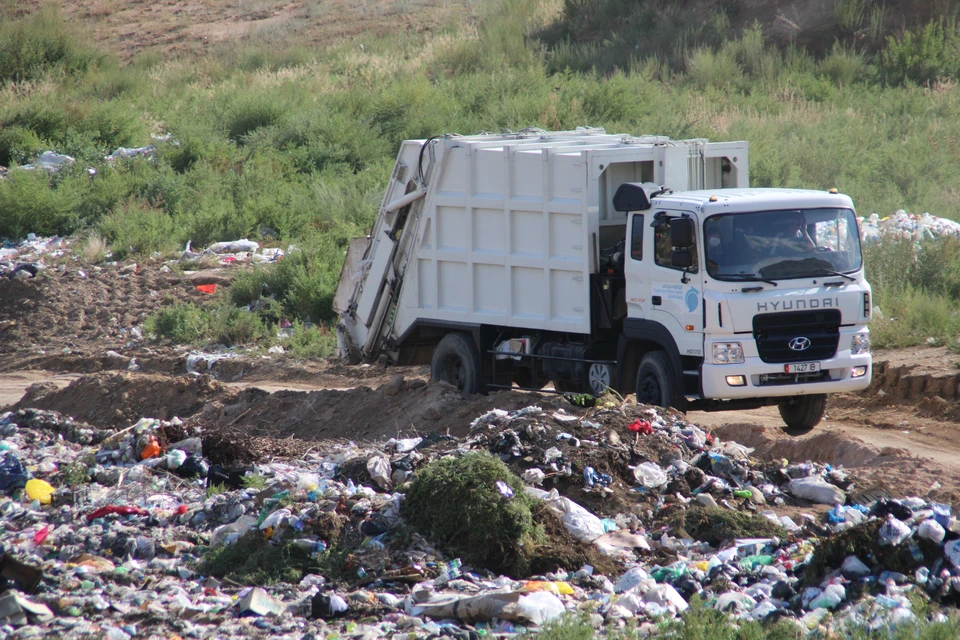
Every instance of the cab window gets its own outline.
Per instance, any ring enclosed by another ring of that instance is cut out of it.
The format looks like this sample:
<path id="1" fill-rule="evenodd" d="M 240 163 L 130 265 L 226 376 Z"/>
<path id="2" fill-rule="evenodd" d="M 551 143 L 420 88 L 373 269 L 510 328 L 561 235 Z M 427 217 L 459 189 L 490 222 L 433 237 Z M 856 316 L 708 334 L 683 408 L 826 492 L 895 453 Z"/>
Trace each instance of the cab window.
<path id="1" fill-rule="evenodd" d="M 644 217 L 642 214 L 635 214 L 632 220 L 630 248 L 631 258 L 634 260 L 642 260 L 643 254 L 643 239 Z"/>
<path id="2" fill-rule="evenodd" d="M 672 252 L 673 248 L 670 241 L 670 218 L 663 216 L 654 228 L 655 258 L 655 263 L 659 266 L 680 270 L 679 268 L 672 265 Z M 687 271 L 693 273 L 698 272 L 698 254 L 696 244 L 690 247 L 693 257 L 693 264 Z"/>

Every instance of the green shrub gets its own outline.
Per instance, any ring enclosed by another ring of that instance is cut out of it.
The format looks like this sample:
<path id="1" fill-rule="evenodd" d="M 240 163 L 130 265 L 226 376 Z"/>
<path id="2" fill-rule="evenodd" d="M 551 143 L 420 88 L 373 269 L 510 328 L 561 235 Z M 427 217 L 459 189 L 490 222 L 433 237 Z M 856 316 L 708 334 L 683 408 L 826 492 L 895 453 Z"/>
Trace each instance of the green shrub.
<path id="1" fill-rule="evenodd" d="M 283 581 L 296 584 L 307 574 L 323 572 L 326 553 L 319 558 L 289 542 L 281 544 L 270 544 L 259 531 L 255 530 L 247 533 L 231 545 L 222 545 L 206 550 L 197 568 L 204 574 L 233 580 L 241 584 L 268 585 Z"/>
<path id="2" fill-rule="evenodd" d="M 285 112 L 283 105 L 277 102 L 275 96 L 267 95 L 254 95 L 239 102 L 227 116 L 226 125 L 229 138 L 235 142 L 242 142 L 247 135 L 259 129 L 269 127 L 279 123 Z"/>
<path id="3" fill-rule="evenodd" d="M 229 306 L 225 306 L 213 313 L 209 325 L 208 333 L 210 338 L 214 341 L 228 345 L 248 345 L 268 337 L 270 331 L 263 319 L 255 313 L 247 310 Z"/>
<path id="4" fill-rule="evenodd" d="M 207 332 L 211 323 L 210 313 L 194 304 L 182 303 L 175 303 L 174 305 L 160 309 L 157 313 L 147 317 L 144 324 L 146 332 L 155 336 L 160 339 L 167 339 L 180 344 L 192 344 L 199 341 Z"/>
<path id="5" fill-rule="evenodd" d="M 118 259 L 122 259 L 128 255 L 146 256 L 158 251 L 162 254 L 171 253 L 178 248 L 181 231 L 177 224 L 169 214 L 161 210 L 152 208 L 139 201 L 130 200 L 123 203 L 112 212 L 102 217 L 97 225 L 98 230 L 108 242 L 111 249 Z"/>
<path id="6" fill-rule="evenodd" d="M 0 237 L 22 237 L 31 232 L 41 235 L 69 234 L 79 227 L 78 207 L 82 198 L 81 193 L 67 186 L 62 189 L 51 188 L 51 178 L 45 173 L 38 170 L 31 171 L 13 170 L 6 179 L 0 181 Z"/>
<path id="7" fill-rule="evenodd" d="M 687 65 L 687 75 L 689 79 L 697 88 L 704 89 L 710 87 L 722 88 L 733 85 L 742 78 L 742 69 L 737 61 L 735 53 L 729 49 L 723 49 L 717 52 L 705 47 L 696 50 L 690 55 Z"/>
<path id="8" fill-rule="evenodd" d="M 922 84 L 932 83 L 941 78 L 960 78 L 960 25 L 953 19 L 941 18 L 930 22 L 922 28 L 905 31 L 901 37 L 888 36 L 886 49 L 880 53 L 881 71 L 889 83 L 899 83 L 910 81 Z"/>
<path id="9" fill-rule="evenodd" d="M 30 159 L 34 157 L 43 151 L 43 143 L 37 134 L 32 130 L 22 126 L 15 125 L 0 129 L 0 166 L 22 165 L 28 163 Z"/>
<path id="10" fill-rule="evenodd" d="M 281 344 L 287 352 L 297 357 L 309 359 L 328 358 L 335 354 L 337 346 L 337 338 L 335 332 L 325 325 L 306 325 L 298 321 L 293 324 L 289 335 L 282 340 Z"/>
<path id="11" fill-rule="evenodd" d="M 864 55 L 837 42 L 830 53 L 819 64 L 820 73 L 831 80 L 837 86 L 847 86 L 864 79 L 867 69 L 867 64 Z"/>
<path id="12" fill-rule="evenodd" d="M 445 458 L 429 464 L 417 472 L 403 504 L 403 515 L 412 526 L 436 542 L 445 553 L 462 558 L 466 563 L 513 575 L 523 574 L 530 548 L 535 544 L 539 535 L 531 510 L 535 502 L 524 493 L 522 482 L 498 459 L 487 453 L 469 453 L 459 458 Z M 497 482 L 505 483 L 514 494 L 511 498 L 505 498 L 497 488 Z"/>
<path id="13" fill-rule="evenodd" d="M 61 69 L 68 73 L 82 71 L 90 66 L 96 59 L 95 54 L 84 49 L 77 41 L 77 31 L 62 18 L 55 8 L 45 7 L 32 16 L 14 21 L 0 21 L 0 84 L 30 80 L 55 69 Z"/>

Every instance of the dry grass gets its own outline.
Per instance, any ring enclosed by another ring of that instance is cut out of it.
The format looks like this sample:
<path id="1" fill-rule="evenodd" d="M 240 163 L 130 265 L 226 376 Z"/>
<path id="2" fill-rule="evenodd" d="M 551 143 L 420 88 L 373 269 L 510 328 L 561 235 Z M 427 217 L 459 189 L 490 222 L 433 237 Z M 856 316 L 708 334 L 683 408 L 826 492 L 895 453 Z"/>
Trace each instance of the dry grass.
<path id="1" fill-rule="evenodd" d="M 106 255 L 108 246 L 106 241 L 103 237 L 96 233 L 90 233 L 80 246 L 80 253 L 86 263 L 92 264 L 96 264 L 103 261 Z"/>

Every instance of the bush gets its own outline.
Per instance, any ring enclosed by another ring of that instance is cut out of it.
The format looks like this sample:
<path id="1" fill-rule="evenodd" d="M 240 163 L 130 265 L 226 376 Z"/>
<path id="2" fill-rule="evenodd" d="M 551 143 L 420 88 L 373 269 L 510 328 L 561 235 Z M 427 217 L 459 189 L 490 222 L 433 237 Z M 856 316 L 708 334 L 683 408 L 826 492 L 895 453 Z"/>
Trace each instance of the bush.
<path id="1" fill-rule="evenodd" d="M 156 313 L 146 318 L 144 326 L 148 334 L 152 334 L 160 339 L 168 339 L 179 344 L 192 344 L 197 342 L 205 336 L 209 328 L 211 321 L 209 313 L 203 309 L 193 304 L 177 303 L 171 306 L 161 309 Z"/>
<path id="2" fill-rule="evenodd" d="M 249 345 L 270 336 L 270 330 L 262 318 L 256 313 L 235 307 L 225 306 L 213 314 L 209 325 L 208 334 L 211 340 L 227 345 Z"/>
<path id="3" fill-rule="evenodd" d="M 15 125 L 0 129 L 0 166 L 22 165 L 28 163 L 30 159 L 42 152 L 43 143 L 37 134 L 32 130 L 22 126 Z"/>
<path id="4" fill-rule="evenodd" d="M 0 21 L 0 84 L 30 80 L 54 69 L 62 69 L 70 74 L 87 69 L 95 60 L 95 55 L 81 47 L 76 40 L 76 31 L 66 23 L 55 9 L 45 7 L 31 17 L 16 21 Z"/>
<path id="5" fill-rule="evenodd" d="M 31 232 L 41 235 L 68 234 L 76 230 L 79 224 L 78 209 L 81 199 L 80 193 L 67 187 L 60 189 L 52 188 L 50 176 L 39 170 L 29 171 L 15 170 L 5 179 L 0 181 L 0 237 L 22 237 Z"/>
<path id="6" fill-rule="evenodd" d="M 113 212 L 103 217 L 97 225 L 99 231 L 108 242 L 114 254 L 119 260 L 129 255 L 149 255 L 155 252 L 168 253 L 175 251 L 179 245 L 180 229 L 170 215 L 163 211 L 152 208 L 141 202 L 132 200 L 124 203 Z"/>
<path id="7" fill-rule="evenodd" d="M 900 38 L 888 36 L 886 49 L 881 53 L 881 70 L 886 80 L 893 85 L 908 81 L 924 84 L 931 84 L 944 77 L 957 78 L 960 74 L 960 26 L 955 20 L 941 18 L 930 22 L 921 29 L 905 31 Z"/>
<path id="8" fill-rule="evenodd" d="M 282 544 L 270 544 L 259 531 L 255 530 L 247 533 L 231 545 L 220 545 L 208 550 L 204 555 L 198 567 L 203 574 L 230 579 L 241 584 L 268 585 L 282 581 L 297 584 L 306 574 L 323 572 L 324 566 L 322 561 L 327 554 L 319 558 L 289 542 Z"/>
<path id="9" fill-rule="evenodd" d="M 436 542 L 445 553 L 462 558 L 466 563 L 511 575 L 521 575 L 526 568 L 530 550 L 541 535 L 534 523 L 532 511 L 535 501 L 524 493 L 522 481 L 498 459 L 487 453 L 469 453 L 459 458 L 445 458 L 429 464 L 417 472 L 403 504 L 403 515 L 412 526 Z M 497 482 L 506 484 L 513 493 L 513 497 L 507 499 L 497 488 Z"/>
<path id="10" fill-rule="evenodd" d="M 325 325 L 305 325 L 299 322 L 294 322 L 290 335 L 281 341 L 282 346 L 290 353 L 295 356 L 308 359 L 327 358 L 335 354 L 337 346 L 337 338 L 335 332 Z"/>

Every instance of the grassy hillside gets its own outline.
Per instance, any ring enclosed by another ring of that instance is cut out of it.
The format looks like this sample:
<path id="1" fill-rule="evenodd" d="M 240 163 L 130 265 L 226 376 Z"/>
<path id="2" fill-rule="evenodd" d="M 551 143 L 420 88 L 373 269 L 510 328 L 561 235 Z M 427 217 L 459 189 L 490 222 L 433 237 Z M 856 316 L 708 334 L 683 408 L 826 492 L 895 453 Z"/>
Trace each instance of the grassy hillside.
<path id="1" fill-rule="evenodd" d="M 837 188 L 853 197 L 861 214 L 889 215 L 899 208 L 960 219 L 960 66 L 960 37 L 955 3 L 929 1 L 811 0 L 804 16 L 780 14 L 759 0 L 681 2 L 504 0 L 480 5 L 446 5 L 451 21 L 422 30 L 405 26 L 317 43 L 309 27 L 250 32 L 197 53 L 161 54 L 151 46 L 124 57 L 82 35 L 56 10 L 5 9 L 0 27 L 0 165 L 17 167 L 49 149 L 78 158 L 76 164 L 53 175 L 13 170 L 0 183 L 0 236 L 81 232 L 102 235 L 116 255 L 174 251 L 189 240 L 198 246 L 217 240 L 255 237 L 268 227 L 281 245 L 294 243 L 303 250 L 277 273 L 257 272 L 236 285 L 232 301 L 246 305 L 268 279 L 286 318 L 332 321 L 329 304 L 347 238 L 368 230 L 400 140 L 444 133 L 526 128 L 567 129 L 586 124 L 629 133 L 750 141 L 752 185 Z M 930 337 L 951 342 L 960 330 L 952 289 L 939 273 L 885 248 L 868 262 L 887 321 L 876 326 L 875 337 L 883 344 L 916 344 Z M 154 143 L 156 156 L 111 163 L 103 158 L 115 149 Z M 938 258 L 953 263 L 957 247 L 945 244 Z M 278 3 L 261 2 L 261 13 Z"/>

